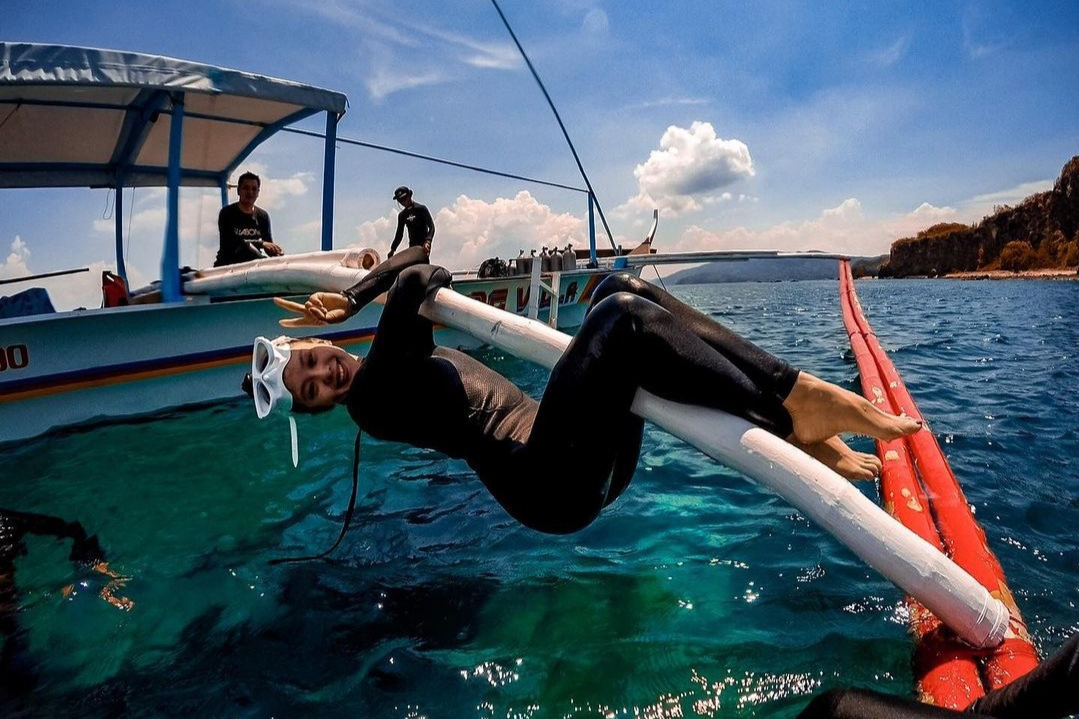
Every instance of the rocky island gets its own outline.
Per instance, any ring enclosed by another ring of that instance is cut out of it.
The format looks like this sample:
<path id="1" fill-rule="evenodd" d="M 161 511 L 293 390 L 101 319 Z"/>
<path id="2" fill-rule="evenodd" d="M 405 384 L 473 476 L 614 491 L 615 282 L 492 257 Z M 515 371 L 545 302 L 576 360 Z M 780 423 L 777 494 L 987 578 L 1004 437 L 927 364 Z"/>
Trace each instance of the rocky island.
<path id="1" fill-rule="evenodd" d="M 935 225 L 912 237 L 899 239 L 892 244 L 889 257 L 879 270 L 879 277 L 941 276 L 962 273 L 974 273 L 988 276 L 1013 273 L 1036 274 L 1075 274 L 1079 264 L 1079 156 L 1075 156 L 1065 165 L 1052 190 L 1032 195 L 1017 205 L 1001 207 L 975 225 L 948 223 Z"/>

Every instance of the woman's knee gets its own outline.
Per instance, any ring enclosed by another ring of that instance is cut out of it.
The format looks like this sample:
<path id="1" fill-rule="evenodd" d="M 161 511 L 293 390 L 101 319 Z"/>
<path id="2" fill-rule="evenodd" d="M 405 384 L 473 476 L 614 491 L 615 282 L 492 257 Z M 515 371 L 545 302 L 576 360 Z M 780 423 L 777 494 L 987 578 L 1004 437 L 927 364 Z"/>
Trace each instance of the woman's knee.
<path id="1" fill-rule="evenodd" d="M 620 291 L 608 295 L 594 303 L 586 319 L 596 323 L 607 324 L 613 324 L 625 318 L 639 318 L 646 319 L 658 314 L 663 314 L 667 312 L 651 301 L 632 292 Z"/>
<path id="2" fill-rule="evenodd" d="M 590 306 L 594 307 L 601 301 L 612 295 L 623 292 L 638 295 L 645 293 L 648 289 L 648 284 L 633 274 L 623 272 L 609 275 L 601 282 L 594 292 Z"/>

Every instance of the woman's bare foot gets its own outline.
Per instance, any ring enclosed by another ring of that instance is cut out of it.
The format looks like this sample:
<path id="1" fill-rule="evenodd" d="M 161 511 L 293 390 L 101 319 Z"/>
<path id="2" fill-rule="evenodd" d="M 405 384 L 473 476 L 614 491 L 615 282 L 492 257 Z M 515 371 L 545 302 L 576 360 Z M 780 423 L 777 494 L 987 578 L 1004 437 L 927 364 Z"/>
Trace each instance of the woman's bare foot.
<path id="1" fill-rule="evenodd" d="M 882 466 L 881 462 L 875 455 L 857 452 L 848 447 L 838 436 L 834 436 L 824 441 L 811 444 L 804 444 L 795 440 L 790 442 L 800 449 L 835 471 L 842 476 L 851 480 L 871 480 L 880 473 Z"/>
<path id="2" fill-rule="evenodd" d="M 862 397 L 804 372 L 800 372 L 793 388 L 783 404 L 792 418 L 794 437 L 802 444 L 816 444 L 843 432 L 850 432 L 867 435 L 878 439 L 889 440 L 911 434 L 919 430 L 922 422 L 906 416 L 897 416 L 885 413 Z"/>

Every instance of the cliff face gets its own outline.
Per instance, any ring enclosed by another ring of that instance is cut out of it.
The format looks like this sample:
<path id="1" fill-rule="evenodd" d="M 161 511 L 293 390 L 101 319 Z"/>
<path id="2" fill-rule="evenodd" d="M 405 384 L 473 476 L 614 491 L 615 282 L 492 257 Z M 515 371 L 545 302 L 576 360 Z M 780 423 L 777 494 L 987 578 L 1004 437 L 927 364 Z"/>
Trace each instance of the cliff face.
<path id="1" fill-rule="evenodd" d="M 892 245 L 889 260 L 881 270 L 881 276 L 937 275 L 952 272 L 998 269 L 1028 269 L 1042 267 L 1073 267 L 1079 264 L 1079 155 L 1067 162 L 1053 189 L 1030 197 L 1014 207 L 1005 207 L 973 226 L 953 224 L 933 226 L 914 237 L 899 239 Z"/>

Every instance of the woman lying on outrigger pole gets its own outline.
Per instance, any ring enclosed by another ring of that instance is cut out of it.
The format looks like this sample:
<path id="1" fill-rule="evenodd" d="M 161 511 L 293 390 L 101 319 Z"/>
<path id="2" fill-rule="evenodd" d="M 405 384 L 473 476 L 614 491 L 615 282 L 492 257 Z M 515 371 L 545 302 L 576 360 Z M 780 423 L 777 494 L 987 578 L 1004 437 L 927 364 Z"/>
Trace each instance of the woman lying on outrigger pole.
<path id="1" fill-rule="evenodd" d="M 566 534 L 586 527 L 625 490 L 637 466 L 644 422 L 629 411 L 638 388 L 675 402 L 709 407 L 737 415 L 792 443 L 849 479 L 870 479 L 882 468 L 876 456 L 851 451 L 837 435 L 850 431 L 886 440 L 917 432 L 920 421 L 884 413 L 863 398 L 792 367 L 656 287 L 627 274 L 610 275 L 597 288 L 581 328 L 553 369 L 541 401 L 534 401 L 504 377 L 464 353 L 434 344 L 432 323 L 419 314 L 421 304 L 452 280 L 446 269 L 426 264 L 427 255 L 413 247 L 378 265 L 356 285 L 343 293 L 315 292 L 305 304 L 278 302 L 301 315 L 281 322 L 291 327 L 343 322 L 388 289 L 389 294 L 367 357 L 360 359 L 326 341 L 314 339 L 256 339 L 250 387 L 260 419 L 279 408 L 317 413 L 344 404 L 360 429 L 374 437 L 433 449 L 467 462 L 502 507 L 524 525 L 546 533 Z M 584 411 L 590 416 L 589 433 L 566 433 Z M 549 459 L 558 455 L 564 471 L 550 472 Z"/>

